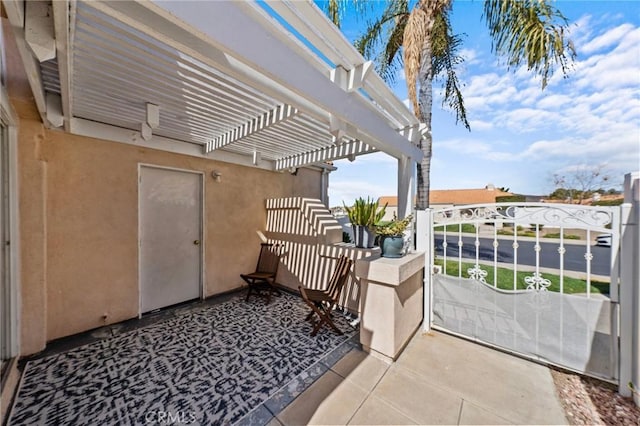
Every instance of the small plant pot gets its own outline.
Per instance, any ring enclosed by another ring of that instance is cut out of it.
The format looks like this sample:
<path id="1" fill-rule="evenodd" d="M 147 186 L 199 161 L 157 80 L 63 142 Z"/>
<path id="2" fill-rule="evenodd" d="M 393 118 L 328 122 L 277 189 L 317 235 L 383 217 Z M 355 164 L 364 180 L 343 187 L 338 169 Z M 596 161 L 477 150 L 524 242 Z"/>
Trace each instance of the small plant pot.
<path id="1" fill-rule="evenodd" d="M 354 241 L 357 248 L 372 248 L 374 245 L 375 233 L 371 231 L 368 227 L 360 225 L 353 225 Z"/>
<path id="2" fill-rule="evenodd" d="M 396 236 L 381 236 L 380 239 L 381 256 L 388 258 L 399 258 L 405 256 L 404 247 L 404 238 L 401 234 Z"/>

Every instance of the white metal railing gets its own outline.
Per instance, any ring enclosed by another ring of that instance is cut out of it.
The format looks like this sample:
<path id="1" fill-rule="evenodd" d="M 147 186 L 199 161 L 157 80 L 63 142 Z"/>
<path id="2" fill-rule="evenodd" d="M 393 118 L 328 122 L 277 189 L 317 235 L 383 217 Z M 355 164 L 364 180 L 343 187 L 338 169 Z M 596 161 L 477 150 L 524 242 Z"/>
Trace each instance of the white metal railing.
<path id="1" fill-rule="evenodd" d="M 609 255 L 604 248 L 592 248 L 596 233 L 610 233 L 614 253 L 619 238 L 620 208 L 538 203 L 506 203 L 469 205 L 418 212 L 418 249 L 427 251 L 425 286 L 425 331 L 433 326 L 537 359 L 614 380 L 618 377 L 618 285 L 614 254 Z M 591 287 L 598 281 L 610 281 L 609 297 L 593 297 Z M 603 334 L 609 338 L 602 349 L 595 348 L 596 342 Z M 572 241 L 565 236 L 572 232 L 581 233 L 582 241 Z M 573 282 L 568 288 L 568 277 L 580 276 L 585 285 Z M 590 356 L 603 361 L 596 370 L 590 366 Z M 551 239 L 543 238 L 551 227 L 558 235 Z M 500 228 L 512 230 L 512 235 L 501 235 Z M 519 227 L 527 228 L 527 236 L 519 235 Z M 443 272 L 434 274 L 434 270 L 440 268 Z"/>
<path id="2" fill-rule="evenodd" d="M 499 262 L 499 249 L 510 244 L 506 242 L 511 238 L 512 261 L 508 262 L 513 269 L 513 291 L 518 290 L 518 274 L 521 261 L 520 256 L 523 240 L 533 248 L 534 266 L 533 274 L 525 282 L 528 289 L 544 290 L 549 286 L 542 276 L 543 227 L 554 227 L 559 235 L 555 241 L 558 260 L 556 269 L 559 273 L 559 292 L 564 294 L 564 278 L 567 271 L 566 262 L 568 242 L 565 237 L 566 231 L 577 229 L 585 233 L 584 254 L 586 281 L 585 291 L 587 298 L 591 296 L 592 271 L 593 255 L 591 245 L 593 233 L 612 233 L 612 243 L 618 238 L 618 233 L 610 229 L 619 216 L 616 208 L 536 203 L 506 203 L 502 204 L 478 204 L 433 210 L 432 225 L 434 233 L 442 235 L 443 268 L 446 271 L 452 255 L 457 255 L 458 271 L 458 278 L 463 278 L 463 258 L 473 262 L 473 268 L 466 272 L 474 277 L 486 279 L 489 270 L 481 268 L 481 256 L 481 252 L 487 250 L 487 246 L 481 248 L 481 239 L 490 240 L 492 251 L 492 286 L 498 287 L 498 266 L 504 262 Z M 499 235 L 499 228 L 506 227 L 513 230 L 513 237 Z M 519 229 L 524 226 L 528 227 L 532 236 L 528 238 L 519 235 Z M 470 234 L 463 232 L 463 225 L 472 225 L 475 230 Z M 465 256 L 465 250 L 471 243 L 473 251 Z M 455 247 L 451 247 L 450 239 L 452 235 L 456 238 Z M 481 234 L 482 227 L 491 227 L 491 231 Z M 546 262 L 549 263 L 549 256 L 545 256 Z"/>

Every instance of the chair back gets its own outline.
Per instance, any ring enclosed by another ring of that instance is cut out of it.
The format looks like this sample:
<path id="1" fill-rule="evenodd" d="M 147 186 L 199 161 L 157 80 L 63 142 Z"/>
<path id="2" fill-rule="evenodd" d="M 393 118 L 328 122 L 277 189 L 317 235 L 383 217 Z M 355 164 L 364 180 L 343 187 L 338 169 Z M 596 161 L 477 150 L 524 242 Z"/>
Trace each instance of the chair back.
<path id="1" fill-rule="evenodd" d="M 338 302 L 342 289 L 347 282 L 353 260 L 342 254 L 339 258 L 326 290 L 329 297 L 333 300 L 334 304 Z"/>
<path id="2" fill-rule="evenodd" d="M 277 274 L 280 258 L 279 251 L 279 245 L 275 245 L 270 243 L 261 243 L 261 249 L 256 268 L 256 272 L 263 273 L 272 273 L 273 275 Z"/>

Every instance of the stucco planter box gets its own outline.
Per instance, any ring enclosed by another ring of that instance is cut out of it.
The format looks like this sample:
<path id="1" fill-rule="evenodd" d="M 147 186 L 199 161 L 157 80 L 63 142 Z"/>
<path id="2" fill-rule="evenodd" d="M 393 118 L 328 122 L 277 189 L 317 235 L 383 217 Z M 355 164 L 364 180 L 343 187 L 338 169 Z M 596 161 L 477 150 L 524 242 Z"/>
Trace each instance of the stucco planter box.
<path id="1" fill-rule="evenodd" d="M 355 273 L 360 279 L 361 284 L 360 307 L 361 316 L 360 331 L 360 341 L 364 349 L 372 354 L 388 360 L 396 360 L 423 320 L 423 279 L 425 260 L 424 253 L 410 253 L 401 258 L 385 258 L 375 255 L 355 261 Z"/>

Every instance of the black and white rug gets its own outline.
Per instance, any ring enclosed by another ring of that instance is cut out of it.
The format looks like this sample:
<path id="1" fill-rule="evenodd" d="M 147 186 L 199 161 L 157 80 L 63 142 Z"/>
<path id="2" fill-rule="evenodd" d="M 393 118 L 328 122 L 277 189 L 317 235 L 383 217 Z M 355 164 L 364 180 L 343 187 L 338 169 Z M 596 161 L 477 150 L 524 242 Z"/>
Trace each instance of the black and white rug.
<path id="1" fill-rule="evenodd" d="M 340 313 L 335 314 L 335 323 L 345 334 L 341 336 L 325 328 L 314 337 L 310 336 L 311 324 L 303 319 L 309 310 L 299 297 L 284 293 L 267 305 L 258 297 L 245 302 L 243 293 L 224 303 L 187 310 L 174 318 L 58 354 L 27 362 L 9 421 L 10 425 L 57 424 L 118 424 L 233 424 L 354 335 L 356 331 Z"/>

